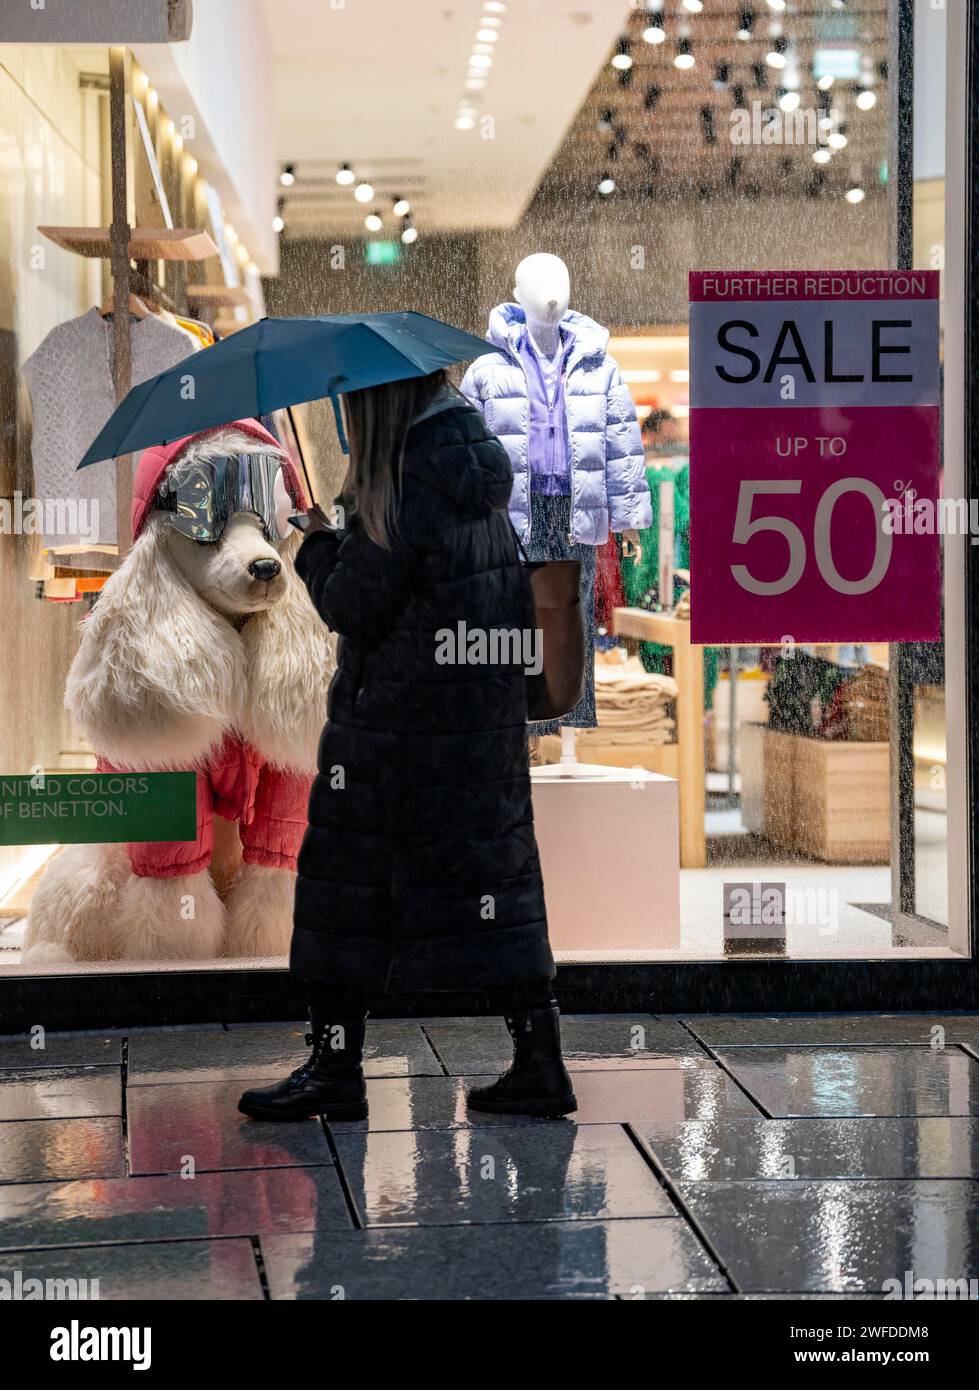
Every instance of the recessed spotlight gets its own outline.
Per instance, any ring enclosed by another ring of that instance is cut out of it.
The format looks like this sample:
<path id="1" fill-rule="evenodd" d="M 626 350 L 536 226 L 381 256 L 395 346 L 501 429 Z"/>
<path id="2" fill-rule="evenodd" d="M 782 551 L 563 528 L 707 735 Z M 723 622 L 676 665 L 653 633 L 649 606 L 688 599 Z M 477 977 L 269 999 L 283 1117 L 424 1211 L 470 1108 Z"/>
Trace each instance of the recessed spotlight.
<path id="1" fill-rule="evenodd" d="M 818 89 L 822 91 L 827 91 L 831 89 L 834 84 L 834 75 L 830 73 L 826 73 L 819 78 L 817 84 Z"/>
<path id="2" fill-rule="evenodd" d="M 848 145 L 848 140 L 845 134 L 841 131 L 834 131 L 829 134 L 826 143 L 830 149 L 836 151 L 844 148 Z"/>
<path id="3" fill-rule="evenodd" d="M 485 89 L 486 83 L 484 78 L 480 77 L 468 77 L 465 82 L 465 89 L 471 91 L 481 91 Z"/>
<path id="4" fill-rule="evenodd" d="M 498 40 L 499 34 L 493 29 L 488 29 L 482 28 L 477 31 L 476 38 L 481 44 L 493 44 Z"/>
<path id="5" fill-rule="evenodd" d="M 696 14 L 702 12 L 703 8 L 703 0 L 682 0 L 682 7 L 687 11 Z"/>
<path id="6" fill-rule="evenodd" d="M 606 197 L 610 195 L 615 191 L 616 185 L 614 180 L 609 173 L 605 173 L 597 184 L 597 191 L 601 196 Z"/>
<path id="7" fill-rule="evenodd" d="M 469 62 L 472 69 L 484 70 L 492 67 L 492 57 L 487 54 L 482 54 L 474 52 L 470 58 Z"/>
<path id="8" fill-rule="evenodd" d="M 742 8 L 739 14 L 739 18 L 738 22 L 739 26 L 736 32 L 736 38 L 741 41 L 747 41 L 751 39 L 755 16 L 753 12 L 750 8 Z"/>
<path id="9" fill-rule="evenodd" d="M 374 232 L 380 231 L 383 226 L 382 218 L 375 211 L 367 215 L 364 221 L 365 228 L 369 231 Z"/>
<path id="10" fill-rule="evenodd" d="M 354 183 L 355 176 L 349 165 L 345 163 L 338 168 L 335 178 L 338 185 L 344 186 L 348 186 Z"/>
<path id="11" fill-rule="evenodd" d="M 484 0 L 483 9 L 490 14 L 501 14 L 506 11 L 507 5 L 501 0 Z"/>
<path id="12" fill-rule="evenodd" d="M 394 202 L 392 211 L 395 216 L 402 217 L 406 216 L 410 211 L 410 203 L 408 199 L 401 197 L 397 197 Z"/>
<path id="13" fill-rule="evenodd" d="M 848 202 L 852 204 L 858 204 L 864 200 L 865 196 L 865 190 L 859 185 L 854 184 L 849 187 L 846 192 L 845 197 Z"/>
<path id="14" fill-rule="evenodd" d="M 788 90 L 782 93 L 779 97 L 778 104 L 780 109 L 785 113 L 790 113 L 796 111 L 800 107 L 801 101 L 801 97 L 798 91 Z"/>
<path id="15" fill-rule="evenodd" d="M 475 122 L 472 116 L 462 114 L 457 117 L 455 121 L 455 128 L 462 131 L 465 131 L 473 129 Z"/>
<path id="16" fill-rule="evenodd" d="M 611 60 L 611 66 L 619 71 L 626 71 L 633 66 L 633 60 L 630 52 L 631 42 L 627 36 L 621 36 L 617 43 L 617 50 Z"/>
<path id="17" fill-rule="evenodd" d="M 295 166 L 291 164 L 284 166 L 280 174 L 280 184 L 285 187 L 292 186 L 295 182 Z"/>
<path id="18" fill-rule="evenodd" d="M 361 181 L 354 190 L 354 196 L 357 201 L 361 203 L 367 203 L 373 200 L 374 196 L 374 187 L 365 181 Z"/>
<path id="19" fill-rule="evenodd" d="M 818 148 L 812 154 L 813 161 L 818 165 L 824 165 L 829 163 L 831 159 L 831 153 L 828 149 Z"/>
<path id="20" fill-rule="evenodd" d="M 666 34 L 661 20 L 657 19 L 651 22 L 642 32 L 642 38 L 647 44 L 656 45 L 662 44 L 666 38 Z"/>
<path id="21" fill-rule="evenodd" d="M 775 12 L 784 12 L 786 8 L 786 0 L 767 0 L 768 7 Z"/>
<path id="22" fill-rule="evenodd" d="M 411 244 L 417 240 L 418 232 L 414 226 L 409 225 L 404 228 L 401 234 L 401 241 L 405 244 Z"/>
<path id="23" fill-rule="evenodd" d="M 674 65 L 681 70 L 688 70 L 693 68 L 695 64 L 695 59 L 689 38 L 680 38 L 677 43 L 677 53 L 674 59 Z"/>
<path id="24" fill-rule="evenodd" d="M 875 106 L 877 101 L 876 94 L 870 88 L 865 88 L 860 91 L 856 98 L 856 104 L 859 109 L 865 111 L 871 110 Z"/>
<path id="25" fill-rule="evenodd" d="M 787 43 L 783 36 L 775 39 L 773 46 L 766 54 L 765 62 L 768 66 L 774 69 L 781 70 L 786 66 L 787 60 L 786 55 Z"/>
<path id="26" fill-rule="evenodd" d="M 272 228 L 275 233 L 281 233 L 284 229 L 285 225 L 283 217 L 277 214 L 272 220 Z"/>

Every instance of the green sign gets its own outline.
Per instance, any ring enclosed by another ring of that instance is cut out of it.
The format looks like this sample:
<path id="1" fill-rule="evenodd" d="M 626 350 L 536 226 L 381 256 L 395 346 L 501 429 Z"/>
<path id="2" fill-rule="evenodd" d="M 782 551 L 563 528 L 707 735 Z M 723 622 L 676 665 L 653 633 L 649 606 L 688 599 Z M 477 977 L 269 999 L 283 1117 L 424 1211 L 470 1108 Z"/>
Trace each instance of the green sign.
<path id="1" fill-rule="evenodd" d="M 368 265 L 392 265 L 398 263 L 400 259 L 400 247 L 397 241 L 379 240 L 367 241 L 365 248 L 365 260 Z"/>
<path id="2" fill-rule="evenodd" d="M 0 845 L 194 841 L 197 833 L 195 772 L 104 772 L 72 771 L 22 776 L 0 776 Z"/>

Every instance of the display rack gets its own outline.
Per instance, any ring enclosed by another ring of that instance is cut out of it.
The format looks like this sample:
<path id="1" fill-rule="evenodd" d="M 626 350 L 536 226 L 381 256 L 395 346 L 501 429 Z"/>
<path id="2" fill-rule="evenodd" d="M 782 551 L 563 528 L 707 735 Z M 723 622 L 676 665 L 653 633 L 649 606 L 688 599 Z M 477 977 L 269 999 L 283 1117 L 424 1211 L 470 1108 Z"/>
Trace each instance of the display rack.
<path id="1" fill-rule="evenodd" d="M 673 677 L 677 683 L 676 710 L 677 776 L 679 784 L 680 862 L 683 868 L 698 868 L 706 866 L 704 699 L 703 647 L 690 643 L 690 620 L 632 607 L 613 609 L 613 630 L 616 636 L 651 642 L 670 648 L 673 655 Z"/>
<path id="2" fill-rule="evenodd" d="M 109 48 L 109 144 L 111 168 L 111 202 L 112 220 L 109 227 L 39 226 L 38 231 L 59 247 L 76 255 L 110 260 L 115 305 L 129 304 L 134 274 L 132 261 L 199 261 L 218 255 L 218 248 L 206 230 L 184 227 L 136 227 L 131 224 L 129 209 L 129 159 L 131 88 L 131 61 L 124 47 Z M 113 316 L 113 345 L 112 376 L 116 402 L 124 398 L 132 386 L 132 350 L 130 314 L 116 312 Z M 116 459 L 117 561 L 131 548 L 132 460 L 129 455 Z M 159 170 L 152 167 L 153 155 L 147 151 L 152 171 L 158 180 Z"/>

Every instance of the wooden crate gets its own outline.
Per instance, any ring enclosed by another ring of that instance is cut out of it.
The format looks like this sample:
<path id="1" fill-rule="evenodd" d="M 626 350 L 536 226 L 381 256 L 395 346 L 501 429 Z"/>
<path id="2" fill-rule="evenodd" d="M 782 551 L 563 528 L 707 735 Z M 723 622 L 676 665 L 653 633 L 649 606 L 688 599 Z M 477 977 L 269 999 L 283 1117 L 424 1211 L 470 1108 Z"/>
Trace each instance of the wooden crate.
<path id="1" fill-rule="evenodd" d="M 795 738 L 795 848 L 826 862 L 845 864 L 886 864 L 890 861 L 891 845 L 889 767 L 889 744 L 837 741 Z"/>

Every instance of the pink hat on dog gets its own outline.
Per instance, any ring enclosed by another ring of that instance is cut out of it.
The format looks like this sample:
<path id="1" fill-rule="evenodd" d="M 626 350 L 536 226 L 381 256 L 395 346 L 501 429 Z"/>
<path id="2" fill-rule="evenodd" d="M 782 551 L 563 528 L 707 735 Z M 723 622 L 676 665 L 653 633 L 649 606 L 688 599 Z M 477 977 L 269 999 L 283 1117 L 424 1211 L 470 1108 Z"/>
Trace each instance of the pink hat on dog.
<path id="1" fill-rule="evenodd" d="M 206 437 L 221 430 L 234 429 L 254 436 L 277 450 L 281 449 L 287 456 L 284 466 L 294 487 L 298 506 L 302 510 L 309 506 L 296 465 L 282 444 L 257 420 L 249 418 L 235 421 L 165 444 L 146 449 L 141 455 L 134 478 L 132 512 L 132 530 L 134 539 L 140 534 L 158 488 L 168 467 L 184 450 L 191 440 Z"/>

